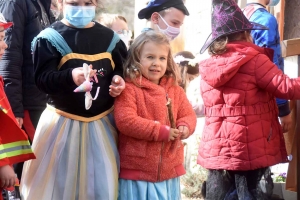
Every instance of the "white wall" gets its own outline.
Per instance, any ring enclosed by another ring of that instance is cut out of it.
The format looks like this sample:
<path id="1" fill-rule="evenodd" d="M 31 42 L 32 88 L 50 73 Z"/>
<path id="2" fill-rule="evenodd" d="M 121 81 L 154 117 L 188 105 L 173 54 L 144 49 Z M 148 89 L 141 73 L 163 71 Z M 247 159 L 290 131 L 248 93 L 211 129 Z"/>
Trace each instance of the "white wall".
<path id="1" fill-rule="evenodd" d="M 184 24 L 185 24 L 184 29 L 185 27 L 185 50 L 186 50 L 190 51 L 196 55 L 200 53 L 199 52 L 204 43 L 211 32 L 211 1 L 203 0 L 187 0 L 186 2 L 186 6 L 190 12 L 190 16 L 186 17 Z"/>
<path id="2" fill-rule="evenodd" d="M 284 58 L 284 73 L 290 77 L 291 78 L 297 78 L 298 76 L 298 56 L 292 56 Z"/>
<path id="3" fill-rule="evenodd" d="M 138 17 L 138 13 L 141 9 L 145 8 L 147 4 L 145 4 L 149 1 L 145 0 L 135 0 L 135 4 L 134 21 L 134 27 L 135 37 L 136 37 L 141 33 L 142 29 L 146 27 L 146 20 L 140 20 Z"/>

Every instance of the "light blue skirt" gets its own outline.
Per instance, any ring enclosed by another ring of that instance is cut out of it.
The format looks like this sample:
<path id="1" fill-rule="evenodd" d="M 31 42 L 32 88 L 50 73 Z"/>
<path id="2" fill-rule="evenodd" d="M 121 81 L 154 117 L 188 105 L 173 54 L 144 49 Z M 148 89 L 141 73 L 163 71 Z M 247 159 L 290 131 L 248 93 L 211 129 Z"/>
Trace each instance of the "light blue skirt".
<path id="1" fill-rule="evenodd" d="M 23 200 L 116 200 L 118 195 L 118 182 L 119 158 L 116 144 L 117 136 L 116 130 L 112 124 L 113 120 L 112 114 L 106 115 L 99 119 L 87 122 L 71 119 L 58 114 L 55 110 L 48 107 L 43 113 L 40 119 L 35 135 L 32 146 L 34 152 L 37 158 L 34 160 L 27 161 L 24 165 L 20 189 Z"/>
<path id="2" fill-rule="evenodd" d="M 180 179 L 178 176 L 177 178 L 171 179 L 161 182 L 155 182 L 155 183 L 143 181 L 137 181 L 131 180 L 119 179 L 119 195 L 118 200 L 181 200 Z"/>

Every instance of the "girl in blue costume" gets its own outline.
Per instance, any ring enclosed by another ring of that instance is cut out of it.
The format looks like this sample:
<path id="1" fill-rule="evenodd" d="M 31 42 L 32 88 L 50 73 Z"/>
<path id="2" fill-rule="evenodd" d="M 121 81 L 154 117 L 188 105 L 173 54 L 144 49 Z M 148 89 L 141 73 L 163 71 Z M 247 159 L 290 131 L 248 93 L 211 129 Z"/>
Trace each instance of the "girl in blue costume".
<path id="1" fill-rule="evenodd" d="M 127 55 L 126 46 L 113 31 L 97 23 L 92 21 L 95 15 L 97 0 L 61 0 L 57 1 L 64 14 L 64 18 L 41 32 L 33 42 L 34 77 L 39 89 L 48 94 L 48 104 L 40 119 L 32 146 L 37 158 L 38 159 L 26 162 L 24 166 L 21 187 L 21 192 L 24 200 L 113 200 L 117 198 L 118 188 L 118 179 L 119 159 L 116 146 L 117 133 L 114 125 L 112 112 L 115 97 L 119 95 L 125 87 L 125 83 L 121 76 L 123 61 Z M 97 76 L 98 81 L 93 83 L 90 93 L 94 98 L 100 86 L 99 96 L 93 101 L 85 102 L 86 97 L 84 92 L 73 92 L 85 81 L 83 63 L 89 64 L 92 69 L 88 78 Z"/>

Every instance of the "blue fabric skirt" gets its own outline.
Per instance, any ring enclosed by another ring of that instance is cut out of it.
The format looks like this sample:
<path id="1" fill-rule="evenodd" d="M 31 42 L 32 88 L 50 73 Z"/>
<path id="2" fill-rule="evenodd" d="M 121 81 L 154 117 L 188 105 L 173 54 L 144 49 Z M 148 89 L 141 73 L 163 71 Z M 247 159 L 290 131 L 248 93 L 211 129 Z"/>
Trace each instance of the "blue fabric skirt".
<path id="1" fill-rule="evenodd" d="M 99 119 L 88 122 L 79 121 L 65 117 L 57 113 L 54 108 L 50 109 L 48 107 L 43 113 L 41 117 L 37 128 L 32 146 L 34 152 L 37 158 L 34 160 L 27 161 L 24 165 L 20 189 L 23 200 L 116 200 L 118 195 L 118 182 L 119 158 L 116 144 L 117 136 L 116 130 L 112 124 L 113 120 L 112 114 L 108 114 Z"/>
<path id="2" fill-rule="evenodd" d="M 171 179 L 161 182 L 155 182 L 155 183 L 143 181 L 137 181 L 131 180 L 119 179 L 119 195 L 118 200 L 181 200 L 180 179 L 178 176 L 177 178 Z"/>

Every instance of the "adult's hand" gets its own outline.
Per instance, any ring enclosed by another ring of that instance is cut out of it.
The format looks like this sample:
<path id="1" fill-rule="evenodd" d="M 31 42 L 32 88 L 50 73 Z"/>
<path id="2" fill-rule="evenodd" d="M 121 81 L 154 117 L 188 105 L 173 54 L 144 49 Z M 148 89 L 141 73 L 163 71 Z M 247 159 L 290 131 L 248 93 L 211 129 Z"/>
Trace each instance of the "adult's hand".
<path id="1" fill-rule="evenodd" d="M 286 132 L 290 130 L 292 126 L 292 118 L 290 113 L 289 115 L 283 116 L 285 117 L 280 117 L 281 124 L 283 132 Z"/>
<path id="2" fill-rule="evenodd" d="M 23 118 L 17 117 L 16 118 L 16 119 L 18 123 L 20 128 L 22 128 L 23 124 Z"/>

